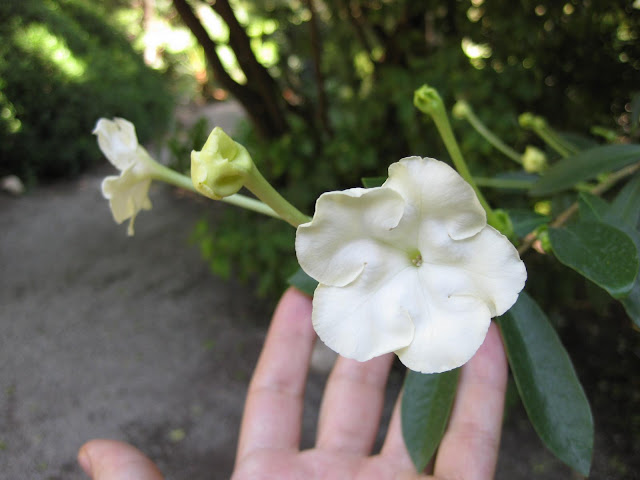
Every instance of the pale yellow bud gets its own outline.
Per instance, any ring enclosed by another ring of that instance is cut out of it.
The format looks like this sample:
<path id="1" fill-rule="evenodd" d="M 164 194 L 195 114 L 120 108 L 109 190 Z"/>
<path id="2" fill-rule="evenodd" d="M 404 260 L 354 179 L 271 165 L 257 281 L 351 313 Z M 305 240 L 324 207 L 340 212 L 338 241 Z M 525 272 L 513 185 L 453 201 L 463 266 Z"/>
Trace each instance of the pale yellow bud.
<path id="1" fill-rule="evenodd" d="M 247 177 L 255 167 L 247 150 L 228 136 L 221 128 L 216 127 L 211 133 L 201 151 L 191 151 L 191 176 L 193 184 L 197 191 L 210 198 L 218 200 L 236 193 L 244 186 Z"/>
<path id="2" fill-rule="evenodd" d="M 527 146 L 524 153 L 522 157 L 523 166 L 526 171 L 530 173 L 537 173 L 541 172 L 547 168 L 547 158 L 545 153 L 539 149 L 533 146 Z"/>

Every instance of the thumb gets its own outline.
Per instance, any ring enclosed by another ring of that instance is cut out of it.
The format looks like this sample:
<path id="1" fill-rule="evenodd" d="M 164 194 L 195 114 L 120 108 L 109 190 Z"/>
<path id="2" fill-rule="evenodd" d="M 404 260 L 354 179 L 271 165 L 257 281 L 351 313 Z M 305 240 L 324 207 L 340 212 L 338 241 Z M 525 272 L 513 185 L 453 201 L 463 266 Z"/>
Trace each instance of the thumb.
<path id="1" fill-rule="evenodd" d="M 81 447 L 78 453 L 78 462 L 85 472 L 94 480 L 163 480 L 163 476 L 152 462 L 142 452 L 130 445 L 112 440 L 91 440 Z"/>

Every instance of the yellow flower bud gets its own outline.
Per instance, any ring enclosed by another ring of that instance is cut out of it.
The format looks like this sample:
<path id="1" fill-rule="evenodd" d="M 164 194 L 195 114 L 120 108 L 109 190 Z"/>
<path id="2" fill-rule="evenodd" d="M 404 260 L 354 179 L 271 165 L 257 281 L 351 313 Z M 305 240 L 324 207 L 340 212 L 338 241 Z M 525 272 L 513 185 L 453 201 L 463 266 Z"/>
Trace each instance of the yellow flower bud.
<path id="1" fill-rule="evenodd" d="M 527 146 L 524 153 L 522 157 L 522 161 L 525 171 L 532 173 L 537 173 L 541 172 L 545 170 L 547 166 L 547 158 L 544 152 L 537 148 L 533 146 Z"/>
<path id="2" fill-rule="evenodd" d="M 459 100 L 453 107 L 452 112 L 453 117 L 457 119 L 465 119 L 470 111 L 470 107 L 467 102 L 463 100 Z"/>
<path id="3" fill-rule="evenodd" d="M 228 136 L 221 128 L 216 127 L 211 133 L 201 151 L 191 151 L 191 178 L 196 190 L 207 197 L 218 200 L 236 193 L 244 186 L 247 177 L 255 167 L 247 150 Z"/>

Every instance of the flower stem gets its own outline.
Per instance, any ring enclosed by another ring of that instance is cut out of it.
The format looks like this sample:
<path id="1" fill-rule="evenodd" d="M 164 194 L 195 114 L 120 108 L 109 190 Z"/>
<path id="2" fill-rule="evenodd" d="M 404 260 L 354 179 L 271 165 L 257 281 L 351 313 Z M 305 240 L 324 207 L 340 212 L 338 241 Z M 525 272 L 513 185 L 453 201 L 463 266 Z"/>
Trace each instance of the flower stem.
<path id="1" fill-rule="evenodd" d="M 221 199 L 223 202 L 268 216 L 275 218 L 281 218 L 281 216 L 270 207 L 264 203 L 258 200 L 239 194 L 235 194 Z M 176 171 L 155 162 L 157 165 L 153 178 L 193 192 L 198 193 L 194 186 L 190 177 L 181 174 Z"/>
<path id="2" fill-rule="evenodd" d="M 465 102 L 464 117 L 480 135 L 481 135 L 493 146 L 515 162 L 519 164 L 523 163 L 521 156 L 517 151 L 507 145 L 498 137 L 486 127 L 469 106 Z"/>
<path id="3" fill-rule="evenodd" d="M 534 128 L 535 133 L 546 143 L 554 150 L 564 158 L 571 156 L 571 152 L 564 146 L 554 133 L 545 128 Z"/>
<path id="4" fill-rule="evenodd" d="M 566 158 L 574 154 L 578 151 L 574 146 L 564 140 L 555 132 L 549 127 L 545 119 L 527 112 L 520 115 L 519 122 L 522 127 L 530 129 L 535 133 L 554 150 L 564 158 Z"/>
<path id="5" fill-rule="evenodd" d="M 277 215 L 295 228 L 301 224 L 309 222 L 311 219 L 296 208 L 277 192 L 254 165 L 251 171 L 245 179 L 245 187 L 249 190 L 273 210 Z"/>
<path id="6" fill-rule="evenodd" d="M 535 182 L 535 180 L 515 179 L 492 178 L 482 177 L 474 177 L 475 182 L 478 186 L 485 187 L 500 189 L 507 189 L 528 190 Z"/>
<path id="7" fill-rule="evenodd" d="M 431 116 L 458 172 L 472 187 L 487 215 L 487 223 L 499 230 L 504 226 L 490 206 L 479 189 L 467 166 L 454 135 L 442 99 L 436 90 L 426 85 L 424 85 L 416 91 L 414 97 L 414 104 L 420 111 Z"/>

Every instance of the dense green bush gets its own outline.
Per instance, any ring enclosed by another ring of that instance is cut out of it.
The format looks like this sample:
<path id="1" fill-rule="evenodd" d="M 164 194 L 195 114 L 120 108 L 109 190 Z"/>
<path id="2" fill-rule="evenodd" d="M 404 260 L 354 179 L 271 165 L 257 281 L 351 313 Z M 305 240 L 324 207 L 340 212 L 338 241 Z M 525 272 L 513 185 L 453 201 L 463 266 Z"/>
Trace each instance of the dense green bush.
<path id="1" fill-rule="evenodd" d="M 141 140 L 146 141 L 164 125 L 171 110 L 172 100 L 160 75 L 146 67 L 122 34 L 106 20 L 100 4 L 79 0 L 2 0 L 0 7 L 0 174 L 14 173 L 28 181 L 73 174 L 102 158 L 91 132 L 98 117 L 122 116 L 134 122 Z"/>

